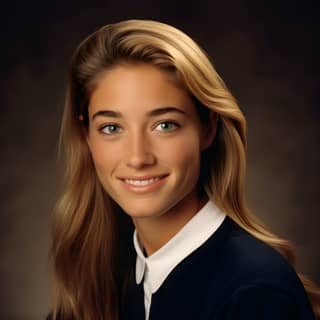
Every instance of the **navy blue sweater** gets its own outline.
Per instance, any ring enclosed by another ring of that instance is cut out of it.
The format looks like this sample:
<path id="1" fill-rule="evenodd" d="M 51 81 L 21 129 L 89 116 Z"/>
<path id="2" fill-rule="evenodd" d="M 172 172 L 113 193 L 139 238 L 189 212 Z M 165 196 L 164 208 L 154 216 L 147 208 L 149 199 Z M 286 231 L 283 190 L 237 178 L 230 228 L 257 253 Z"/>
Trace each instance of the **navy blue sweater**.
<path id="1" fill-rule="evenodd" d="M 179 319 L 188 320 L 233 320 L 237 319 L 254 320 L 314 320 L 315 317 L 303 286 L 296 273 L 290 265 L 275 249 L 254 237 L 237 225 L 228 215 L 215 233 L 203 244 L 178 264 L 165 280 L 159 289 L 152 296 L 149 320 L 175 320 Z M 133 278 L 122 311 L 121 320 L 145 320 L 143 281 L 138 286 Z"/>

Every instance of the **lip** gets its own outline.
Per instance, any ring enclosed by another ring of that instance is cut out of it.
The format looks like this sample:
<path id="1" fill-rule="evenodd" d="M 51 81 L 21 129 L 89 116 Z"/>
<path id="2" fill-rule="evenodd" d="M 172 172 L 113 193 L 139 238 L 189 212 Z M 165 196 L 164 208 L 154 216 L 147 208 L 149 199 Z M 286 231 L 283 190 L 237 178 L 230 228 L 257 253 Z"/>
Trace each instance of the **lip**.
<path id="1" fill-rule="evenodd" d="M 137 176 L 130 176 L 118 177 L 118 179 L 123 180 L 123 181 L 127 179 L 130 180 L 139 180 L 137 181 L 148 180 L 154 178 L 162 178 L 168 175 L 169 174 L 156 174 L 158 175 L 153 175 Z"/>
<path id="2" fill-rule="evenodd" d="M 141 177 L 133 176 L 123 177 L 119 178 L 119 180 L 122 186 L 127 190 L 134 193 L 138 194 L 142 194 L 154 191 L 159 188 L 167 181 L 167 176 L 168 178 L 169 174 L 164 174 L 166 175 L 157 175 L 139 176 Z M 130 184 L 125 182 L 125 179 L 134 180 L 146 180 L 154 178 L 158 178 L 157 177 L 161 178 L 159 180 L 147 185 L 143 185 L 139 186 Z"/>

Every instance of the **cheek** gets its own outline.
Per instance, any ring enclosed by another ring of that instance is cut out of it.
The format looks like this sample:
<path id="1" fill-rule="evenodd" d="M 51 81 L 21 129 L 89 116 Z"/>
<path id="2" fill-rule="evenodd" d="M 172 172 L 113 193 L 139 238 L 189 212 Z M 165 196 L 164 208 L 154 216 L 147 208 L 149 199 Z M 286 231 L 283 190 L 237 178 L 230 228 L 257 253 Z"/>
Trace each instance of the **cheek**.
<path id="1" fill-rule="evenodd" d="M 175 141 L 170 144 L 162 146 L 167 150 L 163 150 L 163 160 L 164 156 L 169 163 L 173 166 L 182 171 L 186 173 L 193 172 L 198 170 L 200 155 L 200 149 L 198 136 L 193 134 L 186 135 Z"/>
<path id="2" fill-rule="evenodd" d="M 112 171 L 116 164 L 119 160 L 119 155 L 120 153 L 113 149 L 109 148 L 102 142 L 92 142 L 90 148 L 91 153 L 93 161 L 95 165 L 97 172 L 99 175 L 107 172 L 108 171 Z"/>

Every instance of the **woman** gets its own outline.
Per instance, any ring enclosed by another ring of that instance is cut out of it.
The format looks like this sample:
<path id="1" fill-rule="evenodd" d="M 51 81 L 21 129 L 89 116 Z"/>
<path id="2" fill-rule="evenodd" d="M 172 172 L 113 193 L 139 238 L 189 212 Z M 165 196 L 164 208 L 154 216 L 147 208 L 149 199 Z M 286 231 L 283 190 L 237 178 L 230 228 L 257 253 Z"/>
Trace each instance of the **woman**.
<path id="1" fill-rule="evenodd" d="M 65 146 L 67 165 L 66 190 L 57 206 L 53 230 L 52 256 L 54 268 L 55 299 L 49 319 L 151 319 L 305 319 L 320 319 L 320 292 L 314 283 L 294 271 L 294 256 L 289 242 L 274 235 L 248 209 L 244 195 L 246 128 L 245 119 L 237 104 L 205 54 L 193 40 L 176 28 L 159 22 L 147 20 L 128 20 L 102 27 L 84 40 L 75 51 L 71 65 L 61 132 L 61 144 Z"/>

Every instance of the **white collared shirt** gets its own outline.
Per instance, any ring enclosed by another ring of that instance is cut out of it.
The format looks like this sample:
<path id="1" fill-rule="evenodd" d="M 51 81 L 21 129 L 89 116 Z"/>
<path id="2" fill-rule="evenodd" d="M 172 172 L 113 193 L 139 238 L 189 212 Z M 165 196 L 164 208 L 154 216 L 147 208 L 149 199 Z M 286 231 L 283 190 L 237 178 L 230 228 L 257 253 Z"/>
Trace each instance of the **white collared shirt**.
<path id="1" fill-rule="evenodd" d="M 160 287 L 166 278 L 175 267 L 186 257 L 199 247 L 216 231 L 223 221 L 227 214 L 221 211 L 210 199 L 168 242 L 150 256 L 145 257 L 143 253 L 143 249 L 138 240 L 136 228 L 134 231 L 133 240 L 135 249 L 137 254 L 136 265 L 136 283 L 139 285 L 144 277 L 144 299 L 146 315 L 146 320 L 148 320 L 152 296 Z"/>

